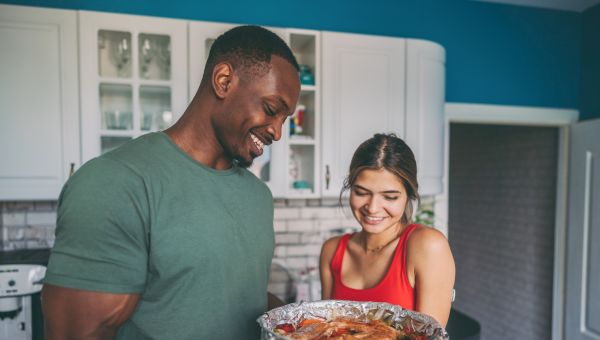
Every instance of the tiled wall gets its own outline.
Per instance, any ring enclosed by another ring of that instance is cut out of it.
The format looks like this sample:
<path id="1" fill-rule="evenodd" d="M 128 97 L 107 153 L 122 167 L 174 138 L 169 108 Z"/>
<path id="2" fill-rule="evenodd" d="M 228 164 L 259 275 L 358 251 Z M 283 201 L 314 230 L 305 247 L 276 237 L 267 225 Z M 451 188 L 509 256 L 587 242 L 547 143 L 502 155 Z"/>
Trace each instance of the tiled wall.
<path id="1" fill-rule="evenodd" d="M 457 271 L 455 308 L 477 319 L 482 325 L 481 339 L 551 339 L 553 266 L 558 139 L 557 128 L 452 124 L 450 132 L 449 193 L 449 240 L 455 258 Z"/>
<path id="2" fill-rule="evenodd" d="M 285 300 L 296 299 L 296 283 L 306 276 L 307 281 L 312 279 L 313 291 L 313 296 L 320 296 L 320 292 L 316 290 L 318 285 L 318 260 L 322 243 L 327 238 L 340 233 L 359 228 L 348 208 L 342 209 L 339 205 L 337 200 L 316 200 L 276 200 L 274 226 L 276 237 L 276 243 L 270 289 L 275 294 Z M 50 248 L 54 243 L 54 235 L 56 215 L 56 202 L 0 202 L 0 211 L 1 249 L 6 251 L 22 249 L 31 249 Z"/>
<path id="3" fill-rule="evenodd" d="M 360 229 L 348 206 L 340 207 L 337 199 L 299 199 L 293 200 L 277 199 L 275 202 L 274 225 L 276 245 L 274 255 L 269 291 L 286 301 L 291 302 L 297 299 L 312 300 L 320 299 L 320 287 L 318 270 L 320 250 L 324 241 L 333 236 Z M 54 243 L 54 235 L 56 215 L 56 202 L 0 202 L 0 227 L 2 238 L 0 244 L 3 250 L 51 248 Z M 421 206 L 431 210 L 431 200 L 424 198 Z"/>
<path id="4" fill-rule="evenodd" d="M 50 201 L 42 201 L 38 202 L 0 202 L 0 250 L 8 251 L 22 249 L 40 249 L 52 247 L 54 243 L 54 235 L 56 220 L 56 202 Z"/>

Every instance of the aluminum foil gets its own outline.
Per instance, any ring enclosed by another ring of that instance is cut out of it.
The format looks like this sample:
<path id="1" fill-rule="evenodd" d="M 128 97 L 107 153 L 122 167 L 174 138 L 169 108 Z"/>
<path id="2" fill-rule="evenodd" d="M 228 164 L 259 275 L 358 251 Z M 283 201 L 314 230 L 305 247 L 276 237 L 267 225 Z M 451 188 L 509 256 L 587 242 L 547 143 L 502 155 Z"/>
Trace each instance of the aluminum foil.
<path id="1" fill-rule="evenodd" d="M 325 300 L 321 301 L 293 303 L 277 308 L 265 313 L 256 320 L 261 327 L 261 340 L 288 340 L 292 338 L 278 334 L 272 331 L 278 324 L 289 323 L 295 326 L 304 319 L 316 319 L 329 320 L 339 317 L 353 317 L 360 321 L 381 320 L 396 329 L 412 329 L 414 334 L 427 336 L 428 340 L 448 340 L 449 336 L 443 327 L 433 318 L 424 314 L 404 309 L 399 306 L 386 303 L 360 302 L 337 300 Z"/>

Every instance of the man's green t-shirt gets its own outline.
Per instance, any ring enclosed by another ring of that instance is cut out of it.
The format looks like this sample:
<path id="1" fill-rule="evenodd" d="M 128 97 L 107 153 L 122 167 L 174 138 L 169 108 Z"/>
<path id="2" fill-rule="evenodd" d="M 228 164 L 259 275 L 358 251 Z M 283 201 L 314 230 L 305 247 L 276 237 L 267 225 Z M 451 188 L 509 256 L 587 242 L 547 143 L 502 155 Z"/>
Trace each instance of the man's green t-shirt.
<path id="1" fill-rule="evenodd" d="M 256 318 L 267 310 L 267 286 L 274 245 L 272 196 L 267 187 L 247 170 L 236 166 L 220 171 L 199 164 L 175 145 L 165 133 L 159 132 L 143 136 L 82 166 L 67 182 L 60 196 L 55 245 L 52 249 L 45 282 L 57 286 L 112 293 L 140 293 L 141 298 L 132 316 L 119 330 L 117 339 L 258 339 L 260 333 Z"/>

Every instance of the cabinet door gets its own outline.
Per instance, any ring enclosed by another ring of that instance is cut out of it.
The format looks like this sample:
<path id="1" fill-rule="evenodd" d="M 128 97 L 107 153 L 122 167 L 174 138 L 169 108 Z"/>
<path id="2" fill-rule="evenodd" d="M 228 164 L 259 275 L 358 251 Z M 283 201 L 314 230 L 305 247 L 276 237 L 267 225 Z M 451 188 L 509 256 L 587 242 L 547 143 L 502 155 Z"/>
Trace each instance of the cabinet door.
<path id="1" fill-rule="evenodd" d="M 444 140 L 445 67 L 445 51 L 443 47 L 433 42 L 413 39 L 407 39 L 406 103 L 406 127 L 405 140 L 412 149 L 417 161 L 419 192 L 420 196 L 429 196 L 441 193 L 443 189 L 442 180 L 443 176 Z"/>
<path id="2" fill-rule="evenodd" d="M 197 21 L 193 21 L 189 23 L 189 59 L 190 60 L 189 99 L 193 98 L 199 87 L 211 46 L 217 38 L 228 30 L 237 26 L 236 24 L 224 23 L 217 23 Z M 255 159 L 252 166 L 249 169 L 259 178 L 266 183 L 275 197 L 281 197 L 285 195 L 285 172 L 287 168 L 287 163 L 280 160 L 285 160 L 287 156 L 285 145 L 280 141 L 273 143 L 270 147 L 265 147 L 263 155 Z M 285 30 L 270 27 L 266 27 L 284 39 L 286 38 L 286 34 Z"/>
<path id="3" fill-rule="evenodd" d="M 322 100 L 322 160 L 321 168 L 322 179 L 321 188 L 323 197 L 337 197 L 343 184 L 353 153 L 360 143 L 378 133 L 394 132 L 400 137 L 404 137 L 405 71 L 405 39 L 396 38 L 327 32 L 322 32 L 323 67 L 322 76 L 323 95 Z"/>
<path id="4" fill-rule="evenodd" d="M 61 188 L 69 173 L 71 165 L 78 166 L 80 162 L 79 151 L 79 131 L 78 108 L 76 11 L 71 11 L 0 5 L 0 40 L 2 44 L 0 51 L 0 125 L 0 200 L 57 200 Z"/>
<path id="5" fill-rule="evenodd" d="M 187 21 L 179 20 L 107 13 L 81 11 L 79 14 L 82 106 L 82 156 L 85 161 L 104 153 L 131 139 L 152 131 L 163 130 L 176 121 L 184 111 L 188 103 L 187 90 Z"/>

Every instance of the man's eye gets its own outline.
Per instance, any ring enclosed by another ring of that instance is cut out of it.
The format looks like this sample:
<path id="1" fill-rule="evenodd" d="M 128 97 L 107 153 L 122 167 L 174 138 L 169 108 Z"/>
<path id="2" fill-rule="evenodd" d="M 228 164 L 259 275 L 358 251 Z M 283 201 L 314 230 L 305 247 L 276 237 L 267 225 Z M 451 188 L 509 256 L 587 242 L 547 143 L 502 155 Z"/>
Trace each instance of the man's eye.
<path id="1" fill-rule="evenodd" d="M 269 106 L 265 106 L 264 111 L 265 109 L 265 113 L 269 116 L 275 116 L 276 114 Z"/>

